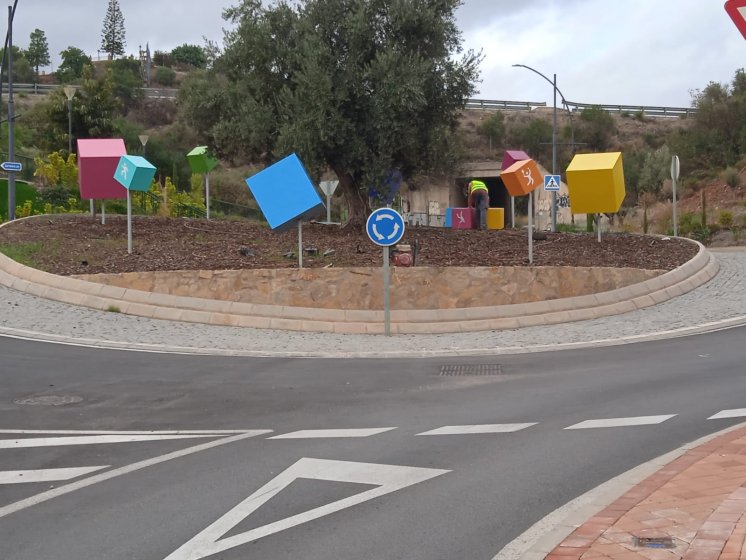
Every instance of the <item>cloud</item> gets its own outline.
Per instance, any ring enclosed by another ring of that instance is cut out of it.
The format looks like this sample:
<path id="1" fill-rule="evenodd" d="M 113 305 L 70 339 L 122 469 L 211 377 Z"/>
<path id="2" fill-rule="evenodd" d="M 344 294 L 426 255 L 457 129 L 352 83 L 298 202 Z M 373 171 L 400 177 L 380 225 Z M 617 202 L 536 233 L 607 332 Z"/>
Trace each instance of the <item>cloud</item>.
<path id="1" fill-rule="evenodd" d="M 721 0 L 465 0 L 456 13 L 457 23 L 462 31 L 465 47 L 485 52 L 479 96 L 483 98 L 552 102 L 552 87 L 541 78 L 524 69 L 511 67 L 514 62 L 529 65 L 551 78 L 556 72 L 559 87 L 568 99 L 580 102 L 659 105 L 689 105 L 689 90 L 703 88 L 709 81 L 730 82 L 737 69 L 744 65 L 744 40 L 725 12 Z M 135 54 L 139 45 L 150 44 L 151 50 L 169 51 L 182 43 L 201 44 L 203 35 L 222 44 L 224 26 L 229 25 L 221 18 L 224 8 L 237 4 L 239 0 L 119 0 L 126 23 L 127 51 Z M 100 47 L 102 25 L 106 10 L 106 0 L 76 0 L 65 5 L 59 0 L 19 1 L 14 31 L 16 44 L 26 48 L 30 32 L 37 27 L 45 31 L 55 66 L 59 64 L 59 52 L 69 46 L 77 46 L 95 58 Z"/>

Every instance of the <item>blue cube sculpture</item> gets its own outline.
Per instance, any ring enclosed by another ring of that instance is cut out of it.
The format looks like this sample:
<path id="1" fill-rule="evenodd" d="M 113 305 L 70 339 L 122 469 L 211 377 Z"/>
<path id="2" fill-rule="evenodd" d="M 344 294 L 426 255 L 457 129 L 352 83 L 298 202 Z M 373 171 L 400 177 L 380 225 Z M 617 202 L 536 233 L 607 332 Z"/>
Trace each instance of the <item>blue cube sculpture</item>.
<path id="1" fill-rule="evenodd" d="M 271 229 L 276 230 L 288 229 L 297 222 L 317 217 L 325 211 L 325 206 L 298 156 L 294 153 L 245 180 L 250 190 Z"/>
<path id="2" fill-rule="evenodd" d="M 133 191 L 139 191 L 143 192 L 148 191 L 156 171 L 155 167 L 145 159 L 139 156 L 123 155 L 120 159 L 114 177 L 118 182 L 128 190 Z"/>

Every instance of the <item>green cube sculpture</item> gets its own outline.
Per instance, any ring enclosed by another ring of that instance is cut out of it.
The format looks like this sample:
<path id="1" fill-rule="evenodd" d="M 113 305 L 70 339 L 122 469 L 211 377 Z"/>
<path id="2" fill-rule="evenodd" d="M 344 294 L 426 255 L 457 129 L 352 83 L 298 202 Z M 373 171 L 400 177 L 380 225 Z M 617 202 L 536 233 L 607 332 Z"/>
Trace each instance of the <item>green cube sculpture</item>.
<path id="1" fill-rule="evenodd" d="M 191 170 L 193 173 L 204 174 L 208 173 L 217 166 L 218 160 L 209 155 L 207 146 L 200 146 L 195 148 L 187 154 L 187 158 L 190 165 Z"/>

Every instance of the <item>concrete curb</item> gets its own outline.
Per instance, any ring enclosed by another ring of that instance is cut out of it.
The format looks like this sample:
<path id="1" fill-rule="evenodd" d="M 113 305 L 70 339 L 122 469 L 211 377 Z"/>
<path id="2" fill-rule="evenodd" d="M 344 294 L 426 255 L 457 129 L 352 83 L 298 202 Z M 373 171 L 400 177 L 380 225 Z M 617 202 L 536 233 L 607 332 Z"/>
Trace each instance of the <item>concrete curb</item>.
<path id="1" fill-rule="evenodd" d="M 25 266 L 0 253 L 0 285 L 33 295 L 65 303 L 101 310 L 114 310 L 127 314 L 150 318 L 201 323 L 213 325 L 314 332 L 354 334 L 384 334 L 384 311 L 321 309 L 252 304 L 164 294 L 121 288 L 52 274 Z M 395 334 L 436 334 L 514 329 L 529 326 L 538 326 L 600 318 L 649 307 L 690 291 L 712 279 L 718 272 L 718 262 L 699 242 L 689 240 L 700 248 L 697 255 L 682 266 L 650 280 L 615 290 L 582 296 L 521 304 L 437 310 L 392 310 L 391 315 L 391 332 Z"/>

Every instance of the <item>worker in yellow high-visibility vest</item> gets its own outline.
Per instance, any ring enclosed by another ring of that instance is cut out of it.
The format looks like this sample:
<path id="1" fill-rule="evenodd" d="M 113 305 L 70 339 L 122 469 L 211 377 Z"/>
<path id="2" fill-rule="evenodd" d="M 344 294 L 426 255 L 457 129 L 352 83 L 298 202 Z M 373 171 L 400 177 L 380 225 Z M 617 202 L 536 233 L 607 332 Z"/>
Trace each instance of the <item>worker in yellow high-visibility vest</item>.
<path id="1" fill-rule="evenodd" d="M 476 229 L 483 230 L 487 228 L 487 223 L 486 216 L 489 205 L 489 192 L 485 183 L 479 180 L 473 179 L 468 186 L 468 198 L 467 205 L 470 207 L 474 206 L 476 209 Z"/>

